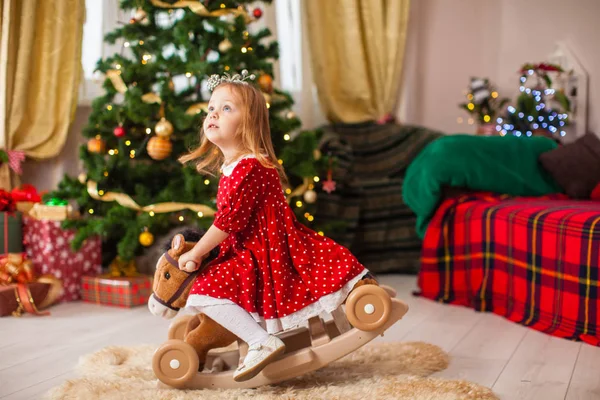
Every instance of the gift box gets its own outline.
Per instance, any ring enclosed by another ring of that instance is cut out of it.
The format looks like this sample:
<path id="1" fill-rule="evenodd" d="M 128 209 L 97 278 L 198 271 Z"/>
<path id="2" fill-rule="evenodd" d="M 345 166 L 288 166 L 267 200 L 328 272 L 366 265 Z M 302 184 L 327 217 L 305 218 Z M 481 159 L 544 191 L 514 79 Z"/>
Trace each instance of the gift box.
<path id="1" fill-rule="evenodd" d="M 16 205 L 15 200 L 10 192 L 0 189 L 0 254 L 13 253 L 19 253 L 23 251 L 22 242 L 22 214 L 16 211 Z"/>
<path id="2" fill-rule="evenodd" d="M 145 275 L 139 275 L 134 277 L 84 276 L 82 283 L 82 300 L 88 302 L 99 304 L 129 308 L 147 304 L 149 298 L 152 293 L 152 277 Z"/>
<path id="3" fill-rule="evenodd" d="M 19 253 L 23 251 L 22 217 L 21 212 L 4 212 L 0 212 L 0 254 L 11 253 Z M 8 249 L 5 248 L 7 244 Z"/>
<path id="4" fill-rule="evenodd" d="M 11 315 L 21 315 L 24 311 L 21 302 L 24 300 L 20 298 L 17 285 L 0 286 L 0 317 Z M 51 287 L 50 284 L 38 282 L 33 282 L 26 285 L 27 290 L 29 290 L 30 297 L 37 309 L 39 310 L 43 309 L 44 301 L 47 297 Z"/>
<path id="5" fill-rule="evenodd" d="M 33 185 L 28 184 L 24 184 L 19 187 L 14 188 L 11 192 L 11 195 L 16 204 L 16 209 L 24 214 L 28 214 L 35 204 L 41 202 L 41 196 Z"/>
<path id="6" fill-rule="evenodd" d="M 79 300 L 81 296 L 81 285 L 83 276 L 98 276 L 101 272 L 102 257 L 101 250 L 101 238 L 96 236 L 89 237 L 78 251 L 73 251 L 70 246 L 76 232 L 72 230 L 63 230 L 60 226 L 62 221 L 46 220 L 39 220 L 29 216 L 23 216 L 23 241 L 26 254 L 33 263 L 35 272 L 39 274 L 50 274 L 63 281 L 64 291 L 58 302 Z"/>
<path id="7" fill-rule="evenodd" d="M 63 292 L 62 282 L 51 275 L 36 276 L 32 262 L 22 253 L 9 253 L 0 257 L 0 317 L 8 315 L 20 316 L 24 313 L 28 313 L 38 315 L 49 315 L 48 312 L 39 311 L 48 307 L 56 302 Z"/>
<path id="8" fill-rule="evenodd" d="M 28 213 L 28 215 L 36 219 L 41 220 L 46 220 L 63 221 L 69 219 L 73 216 L 73 208 L 69 205 L 46 205 L 39 203 L 35 203 L 31 208 Z"/>

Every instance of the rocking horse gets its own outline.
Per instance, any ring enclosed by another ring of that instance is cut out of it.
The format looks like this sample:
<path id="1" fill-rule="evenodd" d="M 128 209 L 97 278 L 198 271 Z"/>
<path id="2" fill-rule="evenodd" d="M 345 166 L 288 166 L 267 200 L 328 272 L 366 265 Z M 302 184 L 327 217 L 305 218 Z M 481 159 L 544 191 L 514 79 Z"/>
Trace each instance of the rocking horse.
<path id="1" fill-rule="evenodd" d="M 408 309 L 407 304 L 395 298 L 395 289 L 378 285 L 374 279 L 367 278 L 358 282 L 348 296 L 344 305 L 345 313 L 340 308 L 332 313 L 333 320 L 325 321 L 317 315 L 308 321 L 308 327 L 301 327 L 281 332 L 276 335 L 286 344 L 285 353 L 277 360 L 268 365 L 257 375 L 251 379 L 241 382 L 234 381 L 233 373 L 248 351 L 247 344 L 210 318 L 203 314 L 179 316 L 171 323 L 168 333 L 168 340 L 154 352 L 152 369 L 159 380 L 159 387 L 170 387 L 182 389 L 223 388 L 254 388 L 287 380 L 321 368 L 355 351 L 383 333 L 404 316 Z M 153 292 L 148 304 L 152 314 L 172 319 L 185 306 L 192 284 L 203 267 L 192 273 L 178 269 L 179 256 L 190 250 L 196 242 L 186 241 L 183 235 L 178 234 L 172 239 L 171 247 L 159 258 L 153 282 Z M 203 266 L 208 263 L 204 259 Z"/>

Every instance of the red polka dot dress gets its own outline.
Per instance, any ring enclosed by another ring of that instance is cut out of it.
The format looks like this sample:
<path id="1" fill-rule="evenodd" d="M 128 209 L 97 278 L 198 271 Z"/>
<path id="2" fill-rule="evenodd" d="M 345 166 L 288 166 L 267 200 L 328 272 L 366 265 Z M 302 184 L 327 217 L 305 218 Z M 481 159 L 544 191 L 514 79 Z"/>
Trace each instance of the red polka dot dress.
<path id="1" fill-rule="evenodd" d="M 220 245 L 220 254 L 199 275 L 190 292 L 187 303 L 188 308 L 222 304 L 237 304 L 247 311 L 259 322 L 265 322 L 268 333 L 274 333 L 300 325 L 312 317 L 324 312 L 332 312 L 344 301 L 353 287 L 368 271 L 347 249 L 328 238 L 320 235 L 298 222 L 287 202 L 276 170 L 263 166 L 254 156 L 246 156 L 223 171 L 217 195 L 217 211 L 214 222 L 216 227 L 230 234 Z"/>

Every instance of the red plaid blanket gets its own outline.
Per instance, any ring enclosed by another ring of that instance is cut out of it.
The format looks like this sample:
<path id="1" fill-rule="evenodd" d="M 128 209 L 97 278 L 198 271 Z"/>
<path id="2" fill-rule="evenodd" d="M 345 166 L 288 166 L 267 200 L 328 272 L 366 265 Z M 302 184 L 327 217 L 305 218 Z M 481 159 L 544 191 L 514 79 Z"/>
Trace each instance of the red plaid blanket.
<path id="1" fill-rule="evenodd" d="M 480 311 L 491 311 L 510 320 L 552 335 L 587 342 L 596 346 L 600 345 L 600 298 L 598 294 L 600 257 L 600 202 L 574 201 L 560 195 L 531 198 L 516 198 L 480 193 L 443 202 L 429 224 L 423 244 L 421 269 L 418 282 L 422 296 L 438 301 L 468 306 Z"/>

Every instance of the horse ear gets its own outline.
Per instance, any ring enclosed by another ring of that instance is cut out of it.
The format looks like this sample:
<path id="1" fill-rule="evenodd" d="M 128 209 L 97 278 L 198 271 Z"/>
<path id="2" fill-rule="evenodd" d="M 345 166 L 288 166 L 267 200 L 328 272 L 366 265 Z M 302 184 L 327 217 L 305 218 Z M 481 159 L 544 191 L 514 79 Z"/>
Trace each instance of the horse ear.
<path id="1" fill-rule="evenodd" d="M 171 248 L 175 253 L 175 255 L 180 255 L 184 252 L 185 242 L 184 236 L 180 234 L 176 234 L 178 235 L 175 235 L 172 241 Z"/>

